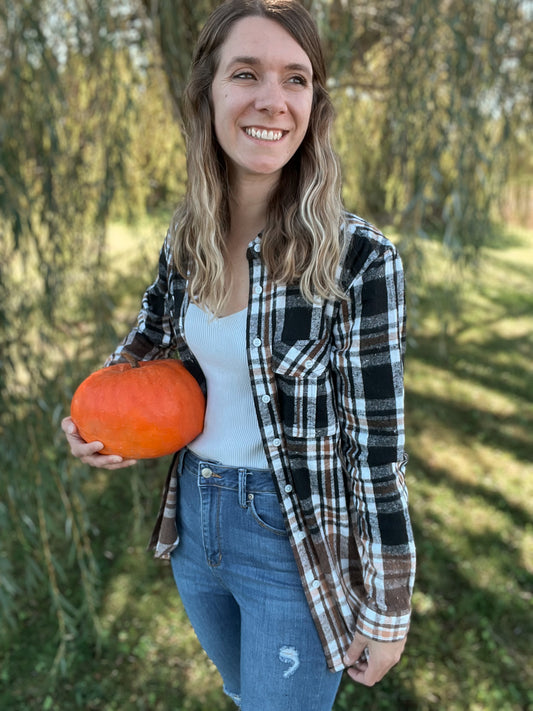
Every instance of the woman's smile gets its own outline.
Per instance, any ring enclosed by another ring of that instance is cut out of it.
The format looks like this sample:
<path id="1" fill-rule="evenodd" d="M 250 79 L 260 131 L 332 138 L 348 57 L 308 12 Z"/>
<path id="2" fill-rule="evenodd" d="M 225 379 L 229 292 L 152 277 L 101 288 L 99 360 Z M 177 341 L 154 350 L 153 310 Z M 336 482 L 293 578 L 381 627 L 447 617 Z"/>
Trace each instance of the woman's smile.
<path id="1" fill-rule="evenodd" d="M 259 139 L 263 141 L 278 141 L 283 138 L 284 132 L 280 130 L 275 130 L 263 128 L 252 127 L 248 127 L 244 129 L 247 134 L 251 137 L 255 139 Z"/>
<path id="2" fill-rule="evenodd" d="M 219 65 L 212 83 L 212 102 L 216 137 L 229 162 L 231 180 L 239 180 L 247 176 L 263 175 L 271 180 L 279 176 L 283 167 L 297 151 L 307 131 L 313 100 L 313 72 L 310 59 L 298 42 L 278 23 L 264 17 L 247 17 L 235 23 L 221 49 Z"/>

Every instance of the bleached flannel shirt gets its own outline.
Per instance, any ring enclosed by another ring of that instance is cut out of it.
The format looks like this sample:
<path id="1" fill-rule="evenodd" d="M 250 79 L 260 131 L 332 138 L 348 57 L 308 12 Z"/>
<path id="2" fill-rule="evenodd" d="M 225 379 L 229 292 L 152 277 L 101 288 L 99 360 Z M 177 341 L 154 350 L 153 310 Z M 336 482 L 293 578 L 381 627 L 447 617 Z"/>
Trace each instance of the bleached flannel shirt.
<path id="1" fill-rule="evenodd" d="M 276 285 L 270 280 L 261 258 L 261 236 L 248 245 L 250 285 L 247 323 L 247 348 L 249 372 L 261 434 L 306 596 L 321 639 L 329 667 L 336 672 L 344 668 L 342 659 L 356 632 L 381 641 L 402 639 L 408 631 L 415 564 L 415 553 L 404 475 L 407 458 L 404 452 L 403 361 L 405 338 L 403 267 L 395 247 L 378 231 L 357 216 L 346 214 L 344 227 L 345 247 L 338 275 L 349 298 L 312 304 L 304 300 L 297 287 Z M 124 347 L 142 359 L 170 357 L 177 354 L 205 389 L 205 379 L 184 338 L 184 320 L 189 301 L 186 279 L 172 267 L 170 239 L 168 234 L 160 254 L 159 275 L 145 293 L 137 324 L 107 363 L 117 362 Z M 169 472 L 151 545 L 157 557 L 167 558 L 179 542 L 176 523 L 177 484 L 175 460 Z"/>

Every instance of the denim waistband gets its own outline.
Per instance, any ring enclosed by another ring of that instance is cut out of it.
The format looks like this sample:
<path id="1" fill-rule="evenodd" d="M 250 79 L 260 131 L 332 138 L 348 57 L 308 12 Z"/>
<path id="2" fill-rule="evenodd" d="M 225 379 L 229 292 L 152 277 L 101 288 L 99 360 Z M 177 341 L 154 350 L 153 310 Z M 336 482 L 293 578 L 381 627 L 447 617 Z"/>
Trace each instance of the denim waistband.
<path id="1" fill-rule="evenodd" d="M 188 465 L 196 466 L 200 464 L 216 469 L 218 473 L 227 472 L 237 472 L 245 470 L 251 473 L 266 474 L 270 475 L 270 469 L 261 469 L 249 467 L 242 467 L 235 465 L 226 465 L 221 462 L 200 457 L 190 450 L 191 449 L 186 448 L 184 456 L 184 460 L 190 464 Z"/>
<path id="2" fill-rule="evenodd" d="M 239 491 L 240 504 L 246 506 L 246 498 L 248 494 L 261 493 L 276 493 L 276 488 L 270 470 L 224 465 L 220 463 L 201 458 L 189 450 L 184 453 L 181 468 L 181 474 L 188 473 L 196 476 L 200 486 L 212 486 Z"/>

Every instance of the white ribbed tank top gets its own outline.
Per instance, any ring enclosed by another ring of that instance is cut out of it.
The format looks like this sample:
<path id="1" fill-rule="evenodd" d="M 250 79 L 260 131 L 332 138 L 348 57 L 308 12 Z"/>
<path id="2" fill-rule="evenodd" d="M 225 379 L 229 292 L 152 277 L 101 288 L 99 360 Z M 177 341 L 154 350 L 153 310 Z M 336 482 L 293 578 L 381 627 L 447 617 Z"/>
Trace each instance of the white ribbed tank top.
<path id="1" fill-rule="evenodd" d="M 256 415 L 250 381 L 246 350 L 247 308 L 223 318 L 215 318 L 194 304 L 189 304 L 185 318 L 185 337 L 188 345 L 198 361 L 206 378 L 207 386 L 207 402 L 203 432 L 187 446 L 196 456 L 231 466 L 261 469 L 268 468 Z"/>

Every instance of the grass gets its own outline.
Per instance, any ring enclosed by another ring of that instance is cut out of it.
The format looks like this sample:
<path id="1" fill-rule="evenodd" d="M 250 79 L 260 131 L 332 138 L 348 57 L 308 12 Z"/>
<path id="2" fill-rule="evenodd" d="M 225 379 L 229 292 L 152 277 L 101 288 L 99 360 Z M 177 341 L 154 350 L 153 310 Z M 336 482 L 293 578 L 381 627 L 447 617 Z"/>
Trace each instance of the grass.
<path id="1" fill-rule="evenodd" d="M 484 252 L 478 266 L 461 271 L 447 261 L 438 243 L 423 244 L 424 270 L 407 276 L 413 304 L 407 365 L 407 398 L 410 501 L 418 548 L 418 573 L 410 638 L 403 660 L 378 686 L 367 690 L 344 679 L 334 711 L 368 710 L 524 711 L 533 708 L 532 610 L 533 568 L 533 467 L 532 463 L 533 399 L 533 251 L 530 233 L 516 232 Z M 98 645 L 80 620 L 78 636 L 67 641 L 72 655 L 67 675 L 54 680 L 48 675 L 57 647 L 53 617 L 38 594 L 24 601 L 24 622 L 5 652 L 0 671 L 0 708 L 8 710 L 203 711 L 227 711 L 236 707 L 222 695 L 220 677 L 200 648 L 186 620 L 167 565 L 154 560 L 144 551 L 167 462 L 155 461 L 121 473 L 92 472 L 85 480 L 86 503 L 93 526 L 91 537 L 100 571 L 99 617 L 102 631 Z M 146 224 L 134 233 L 117 225 L 111 233 L 110 251 L 120 276 L 116 279 L 117 325 L 124 331 L 147 280 L 151 280 L 163 229 Z M 66 585 L 75 602 L 78 581 L 70 576 L 66 561 Z"/>

